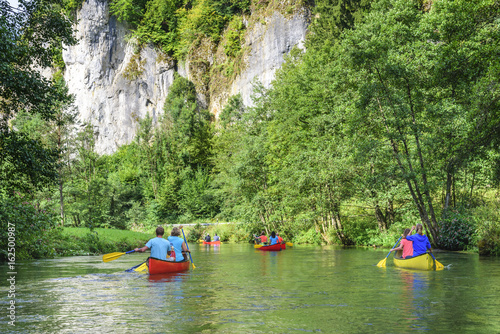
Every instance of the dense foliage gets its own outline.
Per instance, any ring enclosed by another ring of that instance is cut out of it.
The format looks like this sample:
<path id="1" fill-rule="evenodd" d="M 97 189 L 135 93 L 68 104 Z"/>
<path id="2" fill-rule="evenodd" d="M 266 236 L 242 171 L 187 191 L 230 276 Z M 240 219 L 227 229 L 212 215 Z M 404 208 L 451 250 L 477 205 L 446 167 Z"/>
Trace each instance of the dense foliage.
<path id="1" fill-rule="evenodd" d="M 251 0 L 198 0 L 194 1 L 174 0 L 115 0 L 110 3 L 110 10 L 118 19 L 132 24 L 132 34 L 140 44 L 153 43 L 167 53 L 181 60 L 185 58 L 191 46 L 195 41 L 205 38 L 210 38 L 213 42 L 218 43 L 222 32 L 232 18 L 250 12 Z"/>
<path id="2" fill-rule="evenodd" d="M 0 229 L 5 232 L 0 234 L 0 261 L 4 261 L 12 256 L 8 254 L 13 254 L 12 261 L 34 258 L 50 257 L 54 255 L 54 241 L 57 231 L 55 231 L 56 221 L 54 212 L 44 210 L 36 203 L 29 202 L 18 196 L 17 196 L 0 201 Z"/>
<path id="3" fill-rule="evenodd" d="M 71 22 L 61 12 L 60 2 L 55 0 L 43 0 L 20 1 L 18 8 L 13 8 L 6 0 L 0 0 L 0 195 L 1 259 L 5 259 L 7 254 L 7 236 L 14 239 L 15 247 L 9 246 L 9 253 L 15 253 L 15 259 L 25 259 L 33 257 L 46 257 L 54 254 L 51 241 L 54 237 L 55 220 L 51 210 L 41 209 L 39 200 L 34 201 L 35 192 L 56 184 L 59 177 L 61 147 L 49 144 L 38 131 L 43 132 L 48 137 L 56 132 L 63 118 L 62 111 L 72 100 L 60 79 L 50 80 L 43 76 L 39 70 L 53 65 L 59 57 L 61 43 L 70 45 L 76 42 L 72 35 Z M 16 126 L 15 120 L 25 118 L 37 126 L 23 128 Z"/>
<path id="4" fill-rule="evenodd" d="M 230 97 L 216 122 L 208 112 L 199 106 L 194 83 L 177 75 L 170 89 L 162 116 L 157 120 L 147 117 L 141 121 L 136 140 L 109 156 L 99 156 L 94 151 L 95 132 L 89 124 L 73 138 L 67 128 L 71 118 L 50 123 L 43 117 L 18 117 L 14 123 L 24 146 L 5 145 L 11 152 L 29 153 L 39 164 L 34 173 L 2 180 L 1 189 L 5 194 L 16 187 L 16 182 L 27 185 L 42 206 L 59 211 L 64 225 L 129 229 L 144 229 L 160 224 L 216 219 L 245 223 L 218 230 L 224 240 L 251 240 L 252 233 L 275 230 L 287 239 L 312 244 L 328 243 L 392 246 L 404 228 L 421 222 L 435 246 L 452 250 L 472 249 L 477 246 L 482 254 L 499 255 L 500 115 L 499 1 L 490 0 L 441 0 L 437 1 L 379 0 L 374 1 L 322 0 L 316 2 L 306 50 L 293 49 L 269 90 L 256 83 L 251 107 L 246 108 L 240 95 Z M 180 59 L 201 39 L 224 43 L 224 52 L 229 58 L 238 56 L 245 26 L 240 15 L 269 2 L 199 0 L 194 2 L 117 0 L 110 5 L 116 15 L 134 25 L 134 34 L 144 42 L 153 42 Z M 14 162 L 4 158 L 1 167 L 4 175 L 13 175 Z M 58 189 L 49 186 L 35 193 L 37 177 L 45 185 L 58 179 Z M 63 101 L 47 110 L 58 116 Z M 197 226 L 190 237 L 195 241 L 204 228 Z M 45 142 L 39 133 L 60 133 Z M 47 159 L 30 151 L 43 146 Z M 100 245 L 91 231 L 88 236 L 89 244 Z M 59 153 L 56 164 L 49 152 Z M 60 198 L 59 204 L 46 198 Z"/>

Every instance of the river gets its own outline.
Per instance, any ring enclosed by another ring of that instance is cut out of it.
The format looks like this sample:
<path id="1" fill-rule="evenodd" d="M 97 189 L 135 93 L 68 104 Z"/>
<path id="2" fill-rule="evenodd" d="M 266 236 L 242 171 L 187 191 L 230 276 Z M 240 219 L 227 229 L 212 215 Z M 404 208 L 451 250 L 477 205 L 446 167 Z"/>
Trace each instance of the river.
<path id="1" fill-rule="evenodd" d="M 101 256 L 88 256 L 17 262 L 15 278 L 15 327 L 8 324 L 10 276 L 7 265 L 0 266 L 1 322 L 2 333 L 289 333 L 406 333 L 425 330 L 430 333 L 500 333 L 500 260 L 496 258 L 480 258 L 477 254 L 437 253 L 437 259 L 448 268 L 434 273 L 394 268 L 390 255 L 385 269 L 375 265 L 387 255 L 387 250 L 329 247 L 295 246 L 281 252 L 264 252 L 256 250 L 250 244 L 223 244 L 218 247 L 191 244 L 195 268 L 186 272 L 157 277 L 123 271 L 145 260 L 146 254 L 127 254 L 112 262 L 103 263 Z"/>

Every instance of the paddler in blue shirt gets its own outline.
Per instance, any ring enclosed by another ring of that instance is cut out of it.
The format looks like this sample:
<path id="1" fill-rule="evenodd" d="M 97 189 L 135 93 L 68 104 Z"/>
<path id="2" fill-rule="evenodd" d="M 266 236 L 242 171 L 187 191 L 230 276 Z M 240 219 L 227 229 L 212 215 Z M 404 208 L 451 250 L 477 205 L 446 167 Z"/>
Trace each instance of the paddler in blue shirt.
<path id="1" fill-rule="evenodd" d="M 185 260 L 186 258 L 186 253 L 190 252 L 187 248 L 187 246 L 184 240 L 185 239 L 180 238 L 180 237 L 182 226 L 179 227 L 174 227 L 171 232 L 171 236 L 168 237 L 168 240 L 171 244 L 175 251 L 175 262 L 180 262 Z"/>
<path id="2" fill-rule="evenodd" d="M 418 225 L 412 227 L 410 231 L 410 234 L 411 234 L 414 229 L 416 228 L 416 233 L 415 235 L 408 235 L 407 234 L 406 239 L 413 242 L 413 257 L 424 254 L 427 252 L 427 248 L 432 253 L 431 245 L 427 236 L 423 234 L 423 225 L 421 224 L 416 224 Z"/>
<path id="3" fill-rule="evenodd" d="M 279 240 L 274 231 L 273 230 L 269 239 L 270 243 L 270 245 L 274 245 L 279 243 Z"/>
<path id="4" fill-rule="evenodd" d="M 140 248 L 135 248 L 135 252 L 144 252 L 149 249 L 151 249 L 151 257 L 162 260 L 169 261 L 174 261 L 174 258 L 170 258 L 171 250 L 171 245 L 169 241 L 163 238 L 164 232 L 164 228 L 160 226 L 156 230 L 156 236 L 158 237 L 149 240 L 144 247 Z"/>

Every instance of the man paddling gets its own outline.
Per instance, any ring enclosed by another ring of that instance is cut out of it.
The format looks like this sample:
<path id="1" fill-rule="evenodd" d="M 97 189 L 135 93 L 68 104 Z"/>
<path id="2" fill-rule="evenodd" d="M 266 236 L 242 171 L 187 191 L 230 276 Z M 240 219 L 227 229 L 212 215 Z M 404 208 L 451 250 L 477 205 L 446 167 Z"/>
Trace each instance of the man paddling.
<path id="1" fill-rule="evenodd" d="M 141 248 L 135 248 L 135 252 L 144 252 L 149 249 L 151 249 L 151 257 L 156 258 L 161 260 L 172 261 L 176 260 L 170 256 L 171 252 L 171 245 L 169 241 L 163 238 L 164 232 L 164 228 L 160 226 L 156 230 L 156 238 L 151 239 L 147 242 L 145 246 Z"/>

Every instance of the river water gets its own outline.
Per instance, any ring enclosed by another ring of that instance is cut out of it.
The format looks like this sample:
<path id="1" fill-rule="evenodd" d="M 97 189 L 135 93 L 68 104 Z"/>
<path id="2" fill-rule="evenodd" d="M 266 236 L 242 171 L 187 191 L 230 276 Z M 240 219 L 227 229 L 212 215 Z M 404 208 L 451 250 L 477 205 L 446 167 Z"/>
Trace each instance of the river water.
<path id="1" fill-rule="evenodd" d="M 387 250 L 295 246 L 281 252 L 264 252 L 256 250 L 250 244 L 223 244 L 219 247 L 191 244 L 195 268 L 186 272 L 155 277 L 137 273 L 128 273 L 123 271 L 141 262 L 148 256 L 144 254 L 127 254 L 112 262 L 103 263 L 100 256 L 73 257 L 16 263 L 15 327 L 8 324 L 9 291 L 9 270 L 5 264 L 0 267 L 0 304 L 1 312 L 0 333 L 299 333 L 308 332 L 331 333 L 406 333 L 425 330 L 430 333 L 500 333 L 500 258 L 481 258 L 477 255 L 453 253 L 437 253 L 437 259 L 448 268 L 437 272 L 413 271 L 394 267 L 390 256 L 384 269 L 375 265 L 387 255 Z"/>

